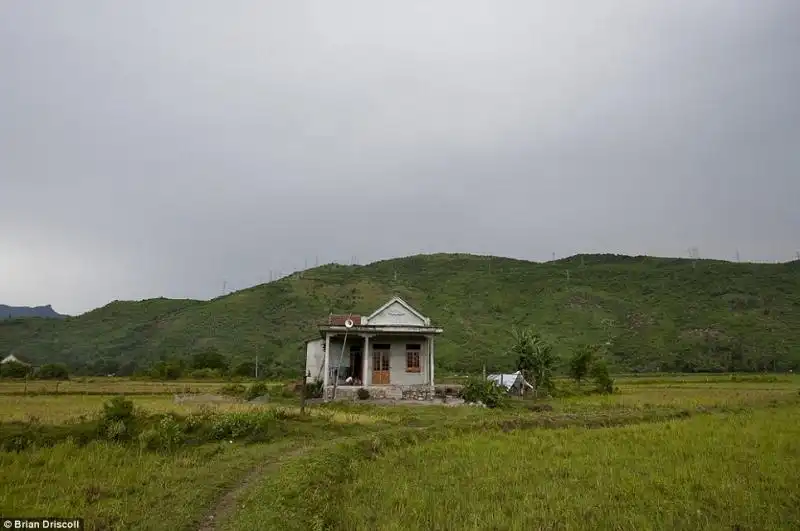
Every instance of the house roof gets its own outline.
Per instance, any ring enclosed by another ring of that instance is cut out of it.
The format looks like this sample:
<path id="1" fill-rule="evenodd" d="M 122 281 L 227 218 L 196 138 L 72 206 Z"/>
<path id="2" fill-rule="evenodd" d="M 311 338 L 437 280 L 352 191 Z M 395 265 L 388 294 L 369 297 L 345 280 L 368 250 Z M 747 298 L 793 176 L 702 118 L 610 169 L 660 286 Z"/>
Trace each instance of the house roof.
<path id="1" fill-rule="evenodd" d="M 444 330 L 431 325 L 430 319 L 424 316 L 400 297 L 395 296 L 372 313 L 368 318 L 358 314 L 330 314 L 327 320 L 319 325 L 318 329 L 322 337 L 327 333 L 342 334 L 346 333 L 415 334 L 432 335 L 441 334 Z M 371 323 L 369 322 L 394 304 L 400 305 L 410 314 L 420 320 L 422 324 L 390 323 Z M 345 321 L 349 318 L 355 323 L 350 329 L 345 326 Z"/>
<path id="2" fill-rule="evenodd" d="M 403 306 L 407 311 L 421 320 L 426 323 L 426 325 L 430 324 L 429 319 L 424 316 L 416 310 L 408 303 L 401 298 L 397 296 L 395 296 L 371 314 L 367 319 L 368 322 L 393 304 L 397 303 Z"/>
<path id="3" fill-rule="evenodd" d="M 25 365 L 29 365 L 12 354 L 11 354 L 0 360 L 0 363 L 10 363 L 12 362 L 21 364 Z"/>
<path id="4" fill-rule="evenodd" d="M 361 316 L 357 314 L 330 314 L 328 320 L 327 324 L 337 326 L 344 326 L 345 322 L 349 319 L 353 321 L 356 325 L 361 323 Z"/>

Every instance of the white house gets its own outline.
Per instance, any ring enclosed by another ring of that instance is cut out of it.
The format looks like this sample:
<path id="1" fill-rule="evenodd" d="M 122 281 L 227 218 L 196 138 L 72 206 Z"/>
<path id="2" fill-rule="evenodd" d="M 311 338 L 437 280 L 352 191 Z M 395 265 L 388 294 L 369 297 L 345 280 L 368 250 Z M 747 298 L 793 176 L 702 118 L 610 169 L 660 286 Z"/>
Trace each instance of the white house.
<path id="1" fill-rule="evenodd" d="M 1 361 L 0 359 L 0 364 L 12 363 L 16 363 L 24 365 L 30 365 L 20 360 L 15 356 L 11 354 L 2 359 Z"/>
<path id="2" fill-rule="evenodd" d="M 309 340 L 306 345 L 306 381 L 322 380 L 327 398 L 334 385 L 345 395 L 354 393 L 359 387 L 368 387 L 372 396 L 406 396 L 408 391 L 424 387 L 428 393 L 432 392 L 434 381 L 434 354 L 435 336 L 444 331 L 432 325 L 430 319 L 424 316 L 399 297 L 394 297 L 367 317 L 351 314 L 329 316 L 327 322 L 319 326 L 320 339 Z"/>

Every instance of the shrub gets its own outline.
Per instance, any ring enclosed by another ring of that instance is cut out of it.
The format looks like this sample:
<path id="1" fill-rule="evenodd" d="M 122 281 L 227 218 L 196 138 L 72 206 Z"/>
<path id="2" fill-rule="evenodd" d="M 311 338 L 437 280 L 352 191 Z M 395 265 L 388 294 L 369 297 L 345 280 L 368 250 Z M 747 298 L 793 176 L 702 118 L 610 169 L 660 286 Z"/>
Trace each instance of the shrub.
<path id="1" fill-rule="evenodd" d="M 286 385 L 288 386 L 283 386 L 279 395 L 283 398 L 291 399 L 292 398 L 296 398 L 298 395 L 293 389 L 292 385 Z"/>
<path id="2" fill-rule="evenodd" d="M 610 376 L 606 361 L 601 359 L 594 363 L 591 369 L 591 376 L 595 382 L 595 388 L 597 392 L 605 394 L 610 394 L 614 392 L 613 380 Z"/>
<path id="3" fill-rule="evenodd" d="M 183 440 L 184 434 L 182 426 L 174 416 L 168 414 L 163 416 L 155 427 L 146 430 L 139 434 L 140 449 L 151 450 L 174 451 L 180 445 Z"/>
<path id="4" fill-rule="evenodd" d="M 362 387 L 357 390 L 357 397 L 361 400 L 366 400 L 370 398 L 370 393 L 366 388 Z"/>
<path id="5" fill-rule="evenodd" d="M 323 381 L 319 379 L 315 379 L 312 383 L 306 385 L 306 398 L 321 398 L 323 395 Z"/>
<path id="6" fill-rule="evenodd" d="M 31 371 L 30 367 L 24 364 L 13 361 L 8 362 L 0 365 L 0 377 L 9 378 L 24 378 L 29 375 Z"/>
<path id="7" fill-rule="evenodd" d="M 227 384 L 220 389 L 220 394 L 224 396 L 237 397 L 237 398 L 245 396 L 247 393 L 247 387 L 242 384 Z"/>
<path id="8" fill-rule="evenodd" d="M 39 379 L 62 380 L 68 380 L 69 378 L 67 367 L 62 364 L 44 364 L 35 373 L 35 377 Z"/>
<path id="9" fill-rule="evenodd" d="M 128 439 L 134 435 L 136 431 L 137 420 L 133 402 L 121 396 L 116 396 L 103 405 L 103 411 L 101 415 L 99 426 L 99 436 L 112 440 L 118 441 Z"/>
<path id="10" fill-rule="evenodd" d="M 190 378 L 203 380 L 204 379 L 219 379 L 223 376 L 221 371 L 217 369 L 205 368 L 197 369 L 192 371 L 189 375 Z"/>
<path id="11" fill-rule="evenodd" d="M 257 382 L 250 385 L 245 392 L 244 397 L 247 400 L 252 400 L 259 397 L 264 396 L 268 396 L 269 389 L 266 383 L 262 382 Z"/>
<path id="12" fill-rule="evenodd" d="M 276 411 L 257 411 L 237 412 L 221 415 L 215 418 L 211 427 L 211 437 L 216 440 L 235 439 L 241 438 L 246 436 L 259 435 L 263 441 L 264 437 L 272 432 L 277 420 Z"/>
<path id="13" fill-rule="evenodd" d="M 461 390 L 461 396 L 467 403 L 482 403 L 491 408 L 503 407 L 507 405 L 508 399 L 506 389 L 498 385 L 493 381 L 480 378 L 469 378 Z"/>

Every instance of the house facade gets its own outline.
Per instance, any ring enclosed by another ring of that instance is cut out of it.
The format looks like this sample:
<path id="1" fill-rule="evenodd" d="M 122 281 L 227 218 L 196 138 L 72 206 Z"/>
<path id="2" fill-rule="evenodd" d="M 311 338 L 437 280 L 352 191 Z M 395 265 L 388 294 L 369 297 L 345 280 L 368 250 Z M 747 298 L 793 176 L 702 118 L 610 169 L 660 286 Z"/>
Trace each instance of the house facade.
<path id="1" fill-rule="evenodd" d="M 394 297 L 369 316 L 353 315 L 331 315 L 326 322 L 319 326 L 320 338 L 308 341 L 306 345 L 306 381 L 322 380 L 326 398 L 330 398 L 335 387 L 337 396 L 349 396 L 362 387 L 368 388 L 372 397 L 405 398 L 421 393 L 428 397 L 432 393 L 435 373 L 435 337 L 444 331 L 432 325 L 430 320 L 399 297 Z"/>

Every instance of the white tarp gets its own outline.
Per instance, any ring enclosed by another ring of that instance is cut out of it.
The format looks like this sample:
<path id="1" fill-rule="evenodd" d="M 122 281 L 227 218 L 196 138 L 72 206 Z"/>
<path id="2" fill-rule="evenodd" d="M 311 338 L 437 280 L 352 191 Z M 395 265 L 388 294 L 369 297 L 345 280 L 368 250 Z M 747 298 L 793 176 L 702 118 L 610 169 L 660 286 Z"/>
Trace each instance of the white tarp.
<path id="1" fill-rule="evenodd" d="M 518 388 L 524 385 L 532 389 L 533 387 L 527 382 L 523 378 L 521 371 L 509 374 L 492 374 L 487 376 L 487 380 L 493 381 L 497 384 L 509 390 L 513 388 Z"/>

